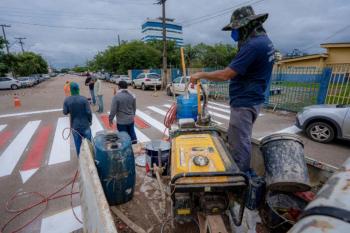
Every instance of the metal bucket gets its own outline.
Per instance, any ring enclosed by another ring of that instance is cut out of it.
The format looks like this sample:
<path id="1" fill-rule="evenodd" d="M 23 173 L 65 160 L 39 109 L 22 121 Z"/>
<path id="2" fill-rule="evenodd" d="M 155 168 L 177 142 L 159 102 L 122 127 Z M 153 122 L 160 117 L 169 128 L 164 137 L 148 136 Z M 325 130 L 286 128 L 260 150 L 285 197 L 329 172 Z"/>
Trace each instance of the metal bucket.
<path id="1" fill-rule="evenodd" d="M 290 134 L 280 133 L 282 134 L 276 134 L 270 135 L 262 139 L 261 144 L 261 149 L 263 154 L 265 167 L 265 176 L 267 188 L 274 191 L 295 192 L 302 192 L 310 190 L 309 178 L 306 164 L 304 156 L 304 149 L 302 141 L 297 136 Z"/>
<path id="2" fill-rule="evenodd" d="M 158 166 L 164 167 L 164 173 L 162 174 L 167 174 L 168 167 L 169 163 L 170 149 L 170 143 L 162 140 L 153 140 L 145 144 L 146 156 L 146 169 L 147 173 L 154 176 L 153 169 L 153 164 L 155 164 Z"/>
<path id="3" fill-rule="evenodd" d="M 307 204 L 307 202 L 300 198 L 292 194 L 280 192 L 268 192 L 266 196 L 266 205 L 263 211 L 263 219 L 264 223 L 268 226 L 271 232 L 286 232 L 294 225 L 296 221 L 298 216 L 293 217 L 288 211 L 294 211 L 298 210 L 297 215 L 304 209 Z"/>

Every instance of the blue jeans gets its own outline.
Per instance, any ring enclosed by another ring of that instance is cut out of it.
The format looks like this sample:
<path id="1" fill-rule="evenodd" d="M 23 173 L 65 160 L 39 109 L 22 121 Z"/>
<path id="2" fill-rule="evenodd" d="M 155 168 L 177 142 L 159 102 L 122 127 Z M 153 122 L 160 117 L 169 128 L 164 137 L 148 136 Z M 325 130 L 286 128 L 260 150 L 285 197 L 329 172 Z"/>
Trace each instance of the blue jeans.
<path id="1" fill-rule="evenodd" d="M 103 95 L 99 95 L 97 96 L 98 98 L 98 112 L 102 113 L 104 109 L 103 99 Z"/>
<path id="2" fill-rule="evenodd" d="M 121 125 L 123 124 L 117 124 L 117 127 L 118 131 L 122 132 L 126 132 L 130 136 L 132 143 L 132 144 L 136 144 L 137 143 L 137 139 L 134 127 L 134 123 L 130 123 L 132 124 Z"/>
<path id="3" fill-rule="evenodd" d="M 74 129 L 72 132 L 75 145 L 77 154 L 78 156 L 79 157 L 81 145 L 82 143 L 82 137 L 87 139 L 91 141 L 92 136 L 91 135 L 91 129 L 89 128 L 85 129 Z"/>
<path id="4" fill-rule="evenodd" d="M 93 88 L 92 91 L 90 88 L 90 91 L 92 102 L 95 106 L 96 102 L 96 100 Z"/>
<path id="5" fill-rule="evenodd" d="M 245 172 L 249 171 L 250 167 L 251 155 L 251 148 L 252 150 L 251 141 L 252 131 L 253 125 L 260 111 L 261 105 L 256 105 L 251 107 L 231 107 L 230 121 L 229 123 L 228 136 L 229 150 L 231 155 L 241 171 Z"/>

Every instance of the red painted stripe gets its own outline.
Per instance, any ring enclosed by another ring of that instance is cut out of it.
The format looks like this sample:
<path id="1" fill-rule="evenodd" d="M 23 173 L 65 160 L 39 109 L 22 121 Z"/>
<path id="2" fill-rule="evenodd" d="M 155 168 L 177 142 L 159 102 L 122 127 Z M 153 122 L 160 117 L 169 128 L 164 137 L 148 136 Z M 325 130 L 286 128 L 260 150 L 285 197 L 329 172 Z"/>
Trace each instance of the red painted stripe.
<path id="1" fill-rule="evenodd" d="M 141 129 L 149 128 L 151 126 L 147 123 L 142 119 L 137 116 L 135 116 L 134 120 L 137 127 Z"/>
<path id="2" fill-rule="evenodd" d="M 40 128 L 38 133 L 34 140 L 30 149 L 28 153 L 28 155 L 22 166 L 21 170 L 28 170 L 40 167 L 43 160 L 45 154 L 45 150 L 46 150 L 48 146 L 49 136 L 52 131 L 53 130 L 51 126 L 45 126 L 41 128 Z"/>
<path id="3" fill-rule="evenodd" d="M 13 133 L 12 131 L 5 131 L 1 133 L 0 134 L 0 148 L 1 148 L 5 145 L 6 145 L 10 138 L 12 137 Z"/>
<path id="4" fill-rule="evenodd" d="M 112 127 L 110 127 L 109 122 L 109 116 L 107 115 L 101 115 L 100 117 L 103 123 L 105 128 L 109 130 L 116 130 L 116 125 L 114 122 L 113 125 Z"/>

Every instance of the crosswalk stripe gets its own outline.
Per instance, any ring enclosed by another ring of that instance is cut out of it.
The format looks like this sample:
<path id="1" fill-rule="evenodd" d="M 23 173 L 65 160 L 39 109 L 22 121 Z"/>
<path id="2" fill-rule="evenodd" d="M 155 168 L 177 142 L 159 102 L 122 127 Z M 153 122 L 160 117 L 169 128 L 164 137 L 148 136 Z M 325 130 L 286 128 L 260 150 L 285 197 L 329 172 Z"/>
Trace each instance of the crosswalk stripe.
<path id="1" fill-rule="evenodd" d="M 55 133 L 52 147 L 50 155 L 48 164 L 51 165 L 68 161 L 70 160 L 70 137 L 68 140 L 64 140 L 62 133 L 65 128 L 69 128 L 70 126 L 68 117 L 60 117 L 62 118 L 58 118 L 57 125 Z M 68 130 L 66 130 L 64 135 L 68 134 Z"/>
<path id="2" fill-rule="evenodd" d="M 227 120 L 231 119 L 229 118 L 231 117 L 222 114 L 210 111 L 209 110 L 209 114 L 210 114 L 217 117 Z"/>
<path id="3" fill-rule="evenodd" d="M 223 112 L 228 113 L 230 114 L 230 110 L 225 109 L 216 107 L 209 105 L 208 106 L 209 108 L 219 111 Z"/>
<path id="4" fill-rule="evenodd" d="M 52 127 L 50 126 L 43 126 L 45 127 L 40 127 L 36 136 L 35 136 L 31 146 L 24 162 L 20 170 L 20 176 L 21 174 L 22 182 L 24 183 L 33 175 L 34 175 L 41 165 L 45 156 L 45 152 L 48 146 L 50 137 L 52 131 Z"/>
<path id="5" fill-rule="evenodd" d="M 153 106 L 148 106 L 147 108 L 155 112 L 160 114 L 161 115 L 165 116 L 166 114 L 166 112 L 161 109 L 158 108 Z"/>
<path id="6" fill-rule="evenodd" d="M 95 137 L 97 132 L 101 131 L 102 129 L 103 131 L 103 128 L 101 124 L 96 115 L 97 114 L 92 114 L 92 127 L 91 125 L 92 136 Z"/>
<path id="7" fill-rule="evenodd" d="M 6 149 L 0 157 L 0 177 L 8 175 L 10 175 L 15 167 L 20 158 L 38 127 L 41 121 L 39 120 L 37 121 L 32 121 L 28 122 L 12 142 Z"/>
<path id="8" fill-rule="evenodd" d="M 144 143 L 147 142 L 151 141 L 150 138 L 149 138 L 144 134 L 137 128 L 135 126 L 135 131 L 138 142 Z"/>
<path id="9" fill-rule="evenodd" d="M 76 220 L 72 209 L 70 208 L 66 210 L 48 217 L 42 219 L 40 233 L 67 233 L 75 231 L 81 228 L 82 228 L 82 224 Z M 81 206 L 76 206 L 78 207 L 74 207 L 74 211 L 79 219 L 82 219 L 81 208 Z"/>
<path id="10" fill-rule="evenodd" d="M 166 134 L 168 137 L 168 133 L 167 130 L 163 124 L 151 117 L 143 112 L 139 110 L 136 110 L 136 115 L 137 115 L 154 127 L 161 132 Z"/>
<path id="11" fill-rule="evenodd" d="M 0 118 L 4 118 L 18 116 L 30 115 L 37 114 L 47 113 L 56 112 L 62 111 L 62 109 L 51 109 L 49 110 L 44 110 L 28 112 L 17 113 L 9 114 L 0 115 Z"/>
<path id="12" fill-rule="evenodd" d="M 223 104 L 215 103 L 217 102 L 208 101 L 209 104 L 211 104 L 222 107 L 230 109 L 230 106 Z"/>
<path id="13" fill-rule="evenodd" d="M 5 128 L 8 126 L 6 125 L 0 125 L 0 132 Z"/>
<path id="14" fill-rule="evenodd" d="M 212 120 L 213 122 L 219 125 L 222 125 L 224 123 L 214 120 Z M 168 104 L 164 104 L 163 106 L 167 108 L 170 108 L 172 106 Z M 220 115 L 221 115 L 221 114 L 220 113 Z"/>

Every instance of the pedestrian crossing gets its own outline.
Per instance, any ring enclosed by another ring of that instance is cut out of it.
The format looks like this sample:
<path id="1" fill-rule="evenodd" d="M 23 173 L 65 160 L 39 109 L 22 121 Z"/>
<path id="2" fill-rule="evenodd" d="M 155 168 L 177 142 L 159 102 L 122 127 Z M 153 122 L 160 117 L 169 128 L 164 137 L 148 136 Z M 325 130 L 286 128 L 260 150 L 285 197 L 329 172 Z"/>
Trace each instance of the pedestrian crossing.
<path id="1" fill-rule="evenodd" d="M 18 164 L 18 171 L 23 183 L 27 182 L 41 167 L 54 165 L 69 162 L 75 154 L 75 149 L 72 137 L 66 140 L 69 130 L 65 130 L 63 136 L 63 130 L 70 127 L 69 117 L 63 116 L 50 120 L 38 120 L 25 122 L 22 130 L 19 125 L 17 130 L 12 130 L 11 124 L 0 124 L 0 178 L 12 174 Z M 165 104 L 155 105 L 157 106 L 145 106 L 141 109 L 137 109 L 136 116 L 150 126 L 149 128 L 139 128 L 135 125 L 135 132 L 139 142 L 144 143 L 152 140 L 161 138 L 168 135 L 168 129 L 164 126 L 163 120 L 171 104 Z M 216 123 L 221 125 L 227 123 L 229 119 L 229 107 L 225 105 L 221 106 L 215 103 L 211 103 L 208 107 Z M 91 129 L 93 137 L 98 132 L 105 129 L 112 130 L 116 129 L 108 127 L 103 120 L 104 118 L 108 119 L 108 114 L 101 115 L 93 114 Z M 51 110 L 35 111 L 23 113 L 0 115 L 0 118 L 30 116 L 37 118 L 42 114 L 50 114 L 61 111 L 61 109 L 53 109 Z"/>

